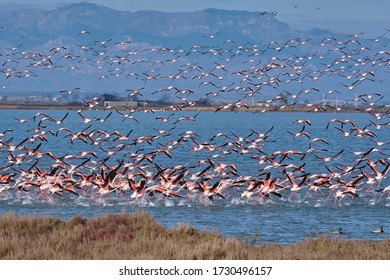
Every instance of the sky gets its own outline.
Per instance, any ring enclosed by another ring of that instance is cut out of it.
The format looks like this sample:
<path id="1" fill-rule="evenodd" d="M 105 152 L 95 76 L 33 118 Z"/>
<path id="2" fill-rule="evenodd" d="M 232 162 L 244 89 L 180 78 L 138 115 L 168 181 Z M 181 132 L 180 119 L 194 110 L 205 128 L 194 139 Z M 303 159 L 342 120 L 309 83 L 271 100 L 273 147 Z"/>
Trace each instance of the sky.
<path id="1" fill-rule="evenodd" d="M 315 28 L 327 29 L 333 31 L 353 34 L 364 32 L 363 36 L 367 38 L 374 38 L 383 34 L 389 37 L 390 32 L 386 31 L 386 29 L 390 30 L 390 18 L 388 14 L 390 10 L 390 0 L 141 0 L 85 0 L 82 2 L 88 2 L 106 6 L 113 9 L 127 11 L 152 10 L 167 12 L 185 12 L 202 10 L 208 8 L 218 8 L 218 9 L 277 12 L 277 19 L 290 25 L 291 28 L 302 30 L 309 30 Z M 0 10 L 22 8 L 38 8 L 51 9 L 68 4 L 81 2 L 78 0 L 15 0 L 11 2 L 10 0 L 0 0 Z"/>

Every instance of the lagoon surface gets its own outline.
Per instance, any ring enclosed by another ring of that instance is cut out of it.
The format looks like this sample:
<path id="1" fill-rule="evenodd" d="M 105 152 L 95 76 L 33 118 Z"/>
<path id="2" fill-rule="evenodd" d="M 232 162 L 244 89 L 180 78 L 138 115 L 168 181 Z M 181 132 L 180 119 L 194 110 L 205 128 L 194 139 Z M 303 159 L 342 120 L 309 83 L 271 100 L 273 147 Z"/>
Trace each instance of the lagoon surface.
<path id="1" fill-rule="evenodd" d="M 283 169 L 287 166 L 269 167 L 273 160 L 284 165 L 292 164 L 305 167 L 296 180 L 317 174 L 330 174 L 329 169 L 341 173 L 340 182 L 345 182 L 346 186 L 364 173 L 375 176 L 375 172 L 368 164 L 373 161 L 379 171 L 385 170 L 388 158 L 390 135 L 388 125 L 377 129 L 375 124 L 389 122 L 388 114 L 379 119 L 367 113 L 295 113 L 203 112 L 199 113 L 175 111 L 169 122 L 163 122 L 161 118 L 168 118 L 172 112 L 159 111 L 146 113 L 142 111 L 132 113 L 139 122 L 128 119 L 114 111 L 105 122 L 99 122 L 112 111 L 83 111 L 84 116 L 96 121 L 86 123 L 76 111 L 45 111 L 51 118 L 59 120 L 69 113 L 61 125 L 44 119 L 39 130 L 52 130 L 54 134 L 48 133 L 45 141 L 26 141 L 22 144 L 33 149 L 40 143 L 38 148 L 41 153 L 49 151 L 59 157 L 78 154 L 82 151 L 95 151 L 98 157 L 91 157 L 87 164 L 93 166 L 92 162 L 106 159 L 105 164 L 115 166 L 122 160 L 133 163 L 130 153 L 142 149 L 143 154 L 147 155 L 156 149 L 168 146 L 190 131 L 195 132 L 195 136 L 171 151 L 172 159 L 163 154 L 156 155 L 151 162 L 143 159 L 139 164 L 169 168 L 183 164 L 192 172 L 204 170 L 202 160 L 210 159 L 217 164 L 221 162 L 233 164 L 238 172 L 211 179 L 212 181 L 249 176 L 264 179 L 269 173 L 283 185 L 290 186 Z M 258 242 L 294 243 L 306 239 L 310 232 L 326 233 L 334 229 L 343 228 L 342 238 L 360 238 L 376 240 L 390 237 L 390 195 L 380 190 L 389 186 L 389 177 L 382 178 L 370 186 L 364 176 L 357 184 L 358 196 L 346 194 L 339 199 L 329 187 L 321 189 L 315 195 L 308 186 L 293 194 L 289 188 L 279 190 L 283 197 L 273 196 L 247 199 L 241 195 L 247 189 L 247 185 L 224 192 L 224 198 L 217 196 L 212 200 L 199 198 L 195 195 L 186 196 L 181 189 L 182 197 L 158 197 L 154 199 L 131 199 L 131 192 L 114 192 L 104 195 L 92 195 L 91 191 L 77 196 L 70 194 L 42 196 L 33 187 L 26 191 L 19 190 L 12 182 L 6 190 L 4 182 L 0 196 L 0 215 L 11 212 L 21 215 L 53 216 L 66 220 L 75 215 L 90 217 L 100 216 L 112 213 L 131 213 L 143 210 L 148 212 L 160 222 L 169 227 L 182 223 L 187 223 L 199 229 L 216 230 L 227 236 L 244 238 L 259 233 Z M 32 139 L 42 115 L 23 123 L 15 119 L 29 119 L 39 112 L 27 110 L 3 110 L 0 122 L 0 131 L 13 130 L 1 138 L 0 162 L 3 168 L 0 174 L 15 172 L 17 178 L 19 171 L 38 167 L 43 170 L 51 170 L 54 160 L 46 156 L 28 159 L 24 162 L 7 167 L 15 155 L 26 153 L 26 149 L 12 152 L 4 143 L 17 145 L 28 137 Z M 113 148 L 121 142 L 112 137 L 106 141 L 97 137 L 85 142 L 77 140 L 71 143 L 68 132 L 76 133 L 83 130 L 91 132 L 97 130 L 110 133 L 117 131 L 124 135 L 131 132 L 124 149 Z M 255 132 L 267 134 L 263 141 L 257 143 L 259 150 L 248 148 L 251 142 L 258 137 Z M 134 143 L 135 139 L 147 135 L 153 138 L 153 143 Z M 196 151 L 198 144 L 211 143 L 216 149 Z M 301 154 L 290 154 L 281 160 L 281 152 L 299 150 Z M 370 231 L 382 226 L 386 229 L 384 234 L 375 234 Z M 195 117 L 195 121 L 185 120 L 176 122 L 180 117 Z M 359 134 L 359 129 L 369 129 L 371 135 Z M 328 162 L 323 158 L 330 157 L 341 151 L 340 155 Z M 303 130 L 310 136 L 292 136 Z M 228 137 L 218 137 L 210 141 L 217 133 L 225 133 Z M 309 148 L 319 149 L 302 158 Z M 116 152 L 107 158 L 106 151 L 112 149 Z M 310 120 L 310 124 L 301 123 L 297 120 Z M 342 130 L 350 132 L 351 136 L 345 137 Z M 353 120 L 342 124 L 336 120 Z M 357 167 L 352 171 L 347 173 L 348 167 Z M 323 141 L 311 141 L 317 138 L 327 139 Z M 266 163 L 261 162 L 260 157 L 265 156 Z M 229 142 L 239 142 L 230 147 Z M 103 142 L 95 143 L 91 140 Z"/>

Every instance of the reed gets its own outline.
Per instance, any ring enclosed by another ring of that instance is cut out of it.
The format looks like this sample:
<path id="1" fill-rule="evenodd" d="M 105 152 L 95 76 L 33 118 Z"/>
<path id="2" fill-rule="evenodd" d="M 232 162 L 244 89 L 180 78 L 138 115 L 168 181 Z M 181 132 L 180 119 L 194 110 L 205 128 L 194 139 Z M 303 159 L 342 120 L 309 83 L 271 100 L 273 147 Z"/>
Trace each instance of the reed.
<path id="1" fill-rule="evenodd" d="M 86 219 L 77 215 L 67 222 L 52 217 L 20 216 L 9 214 L 0 217 L 0 259 L 36 259 L 40 260 L 51 259 L 109 259 L 113 260 L 122 259 L 203 259 L 208 260 L 231 259 L 266 259 L 283 260 L 304 259 L 308 260 L 321 259 L 347 259 L 368 260 L 375 259 L 386 260 L 390 259 L 390 241 L 386 239 L 379 241 L 355 240 L 347 240 L 325 236 L 314 238 L 310 237 L 303 242 L 289 245 L 267 244 L 254 245 L 258 237 L 258 233 L 248 242 L 233 238 L 227 238 L 214 231 L 200 231 L 189 225 L 182 224 L 174 228 L 166 228 L 158 223 L 154 218 L 145 212 L 140 212 L 136 214 L 118 214 Z"/>

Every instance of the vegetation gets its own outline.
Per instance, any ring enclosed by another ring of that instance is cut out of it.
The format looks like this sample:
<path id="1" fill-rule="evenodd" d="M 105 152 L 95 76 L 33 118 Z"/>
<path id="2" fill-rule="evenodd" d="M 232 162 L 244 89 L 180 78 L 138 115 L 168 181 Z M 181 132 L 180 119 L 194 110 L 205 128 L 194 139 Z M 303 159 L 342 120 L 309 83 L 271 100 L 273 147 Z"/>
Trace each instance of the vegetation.
<path id="1" fill-rule="evenodd" d="M 277 260 L 308 259 L 356 259 L 360 260 L 375 259 L 390 259 L 390 240 L 371 241 L 346 240 L 324 236 L 314 238 L 310 237 L 302 243 L 286 245 L 264 244 L 254 246 L 257 235 L 246 241 L 230 238 L 226 238 L 217 232 L 199 231 L 188 225 L 180 225 L 175 228 L 168 229 L 157 223 L 154 218 L 144 212 L 131 215 L 127 214 L 119 214 L 96 218 L 87 219 L 77 216 L 66 222 L 56 218 L 42 217 L 20 217 L 13 214 L 8 214 L 0 217 L 0 259 L 166 259 L 273 259 Z"/>

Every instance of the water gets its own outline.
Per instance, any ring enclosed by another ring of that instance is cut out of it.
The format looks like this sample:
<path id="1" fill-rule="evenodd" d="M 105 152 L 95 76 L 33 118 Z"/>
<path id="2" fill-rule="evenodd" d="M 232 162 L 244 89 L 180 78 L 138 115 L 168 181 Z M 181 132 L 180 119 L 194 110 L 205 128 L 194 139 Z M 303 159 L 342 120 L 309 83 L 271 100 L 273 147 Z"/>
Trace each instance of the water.
<path id="1" fill-rule="evenodd" d="M 191 224 L 199 229 L 216 230 L 227 236 L 244 238 L 259 233 L 258 242 L 292 243 L 306 239 L 310 232 L 326 233 L 333 229 L 344 228 L 344 238 L 361 238 L 377 240 L 389 237 L 390 219 L 389 211 L 390 203 L 389 196 L 367 189 L 363 179 L 361 187 L 365 187 L 356 198 L 348 196 L 341 200 L 335 201 L 332 193 L 329 199 L 327 190 L 317 196 L 304 190 L 292 196 L 290 190 L 284 190 L 282 198 L 274 197 L 261 201 L 255 198 L 247 200 L 240 197 L 240 190 L 230 190 L 224 194 L 227 199 L 215 198 L 213 202 L 199 197 L 187 198 L 131 199 L 129 194 L 112 193 L 102 197 L 96 196 L 92 198 L 91 193 L 77 197 L 67 193 L 61 197 L 53 195 L 48 198 L 38 196 L 37 191 L 22 192 L 12 189 L 0 193 L 0 214 L 11 212 L 23 215 L 53 216 L 68 220 L 76 214 L 86 217 L 102 216 L 111 213 L 130 213 L 145 210 L 166 226 L 171 227 L 181 223 Z M 162 123 L 158 116 L 168 117 L 171 112 L 133 113 L 139 123 L 129 119 L 122 121 L 122 117 L 115 112 L 103 123 L 93 122 L 86 131 L 100 130 L 111 133 L 117 131 L 125 135 L 132 129 L 131 138 L 159 135 L 151 145 L 147 143 L 131 144 L 134 140 L 124 141 L 128 146 L 110 157 L 106 164 L 117 165 L 120 160 L 131 161 L 128 152 L 144 149 L 142 153 L 146 154 L 156 148 L 171 144 L 191 130 L 198 134 L 195 138 L 198 143 L 208 142 L 217 132 L 226 133 L 229 138 L 219 137 L 211 143 L 217 147 L 216 151 L 205 151 L 195 152 L 190 146 L 196 146 L 195 141 L 182 142 L 172 153 L 172 160 L 163 154 L 156 155 L 153 163 L 143 162 L 155 169 L 154 163 L 164 168 L 180 165 L 196 165 L 201 160 L 209 158 L 217 162 L 234 163 L 240 176 L 254 176 L 262 172 L 271 163 L 260 164 L 258 158 L 262 153 L 252 149 L 247 154 L 238 152 L 239 147 L 223 144 L 238 140 L 234 134 L 250 140 L 256 138 L 252 130 L 264 133 L 273 127 L 266 142 L 258 143 L 266 155 L 278 151 L 298 150 L 305 152 L 309 147 L 310 140 L 319 137 L 325 138 L 329 144 L 318 142 L 312 143 L 312 147 L 327 150 L 315 153 L 318 157 L 329 157 L 344 149 L 341 156 L 328 164 L 311 154 L 301 161 L 301 155 L 291 155 L 282 162 L 301 165 L 305 162 L 304 172 L 310 174 L 330 173 L 325 166 L 333 170 L 347 166 L 354 166 L 362 156 L 352 152 L 365 152 L 374 147 L 380 149 L 382 153 L 374 152 L 367 155 L 373 161 L 381 159 L 388 163 L 388 144 L 379 147 L 367 137 L 345 136 L 335 128 L 341 125 L 330 122 L 329 128 L 325 129 L 331 119 L 353 120 L 357 127 L 364 128 L 370 121 L 385 123 L 389 119 L 375 120 L 370 114 L 290 113 L 260 113 L 203 112 L 198 115 L 196 121 L 183 121 L 173 124 L 180 116 L 194 116 L 196 112 L 175 112 L 170 122 Z M 89 127 L 76 112 L 70 112 L 63 125 L 57 125 L 49 121 L 44 122 L 45 130 L 52 130 L 58 136 L 47 134 L 47 141 L 24 142 L 26 146 L 33 148 L 40 144 L 39 152 L 50 151 L 58 157 L 79 154 L 80 150 L 96 152 L 99 160 L 107 155 L 97 146 L 78 140 L 71 143 L 66 131 L 57 130 L 64 126 L 74 133 Z M 12 127 L 12 132 L 2 137 L 1 142 L 13 137 L 10 143 L 16 144 L 33 134 L 41 117 L 20 125 L 14 118 L 28 119 L 38 112 L 32 111 L 1 111 L 0 132 Z M 289 132 L 299 132 L 303 125 L 293 122 L 298 119 L 309 119 L 312 125 L 304 125 L 311 139 L 303 136 L 294 139 Z M 386 142 L 390 140 L 388 126 L 378 130 L 371 124 L 369 128 L 377 135 L 373 139 Z M 50 157 L 41 157 L 36 166 L 48 170 L 54 162 Z M 110 112 L 93 111 L 82 113 L 91 119 L 105 117 Z M 271 168 L 273 178 L 280 177 L 283 184 L 287 182 L 281 168 Z M 2 146 L 0 162 L 4 167 L 8 162 L 9 152 Z M 46 111 L 50 117 L 61 119 L 67 111 Z M 105 149 L 109 149 L 121 143 L 112 139 L 100 145 Z M 374 185 L 375 190 L 389 186 L 389 179 L 385 178 Z M 27 169 L 35 163 L 36 159 L 32 159 L 14 168 Z M 385 234 L 372 234 L 371 229 L 384 226 Z M 214 157 L 233 148 L 237 150 L 223 157 Z M 359 162 L 366 172 L 373 173 L 364 161 Z M 350 181 L 361 172 L 355 172 L 344 179 Z M 202 170 L 206 165 L 189 169 L 193 172 Z M 156 130 L 171 130 L 160 135 Z M 385 166 L 377 163 L 378 169 L 383 170 Z M 350 129 L 352 125 L 346 124 L 344 130 Z M 80 163 L 78 158 L 69 162 Z M 250 145 L 241 140 L 242 146 Z"/>

